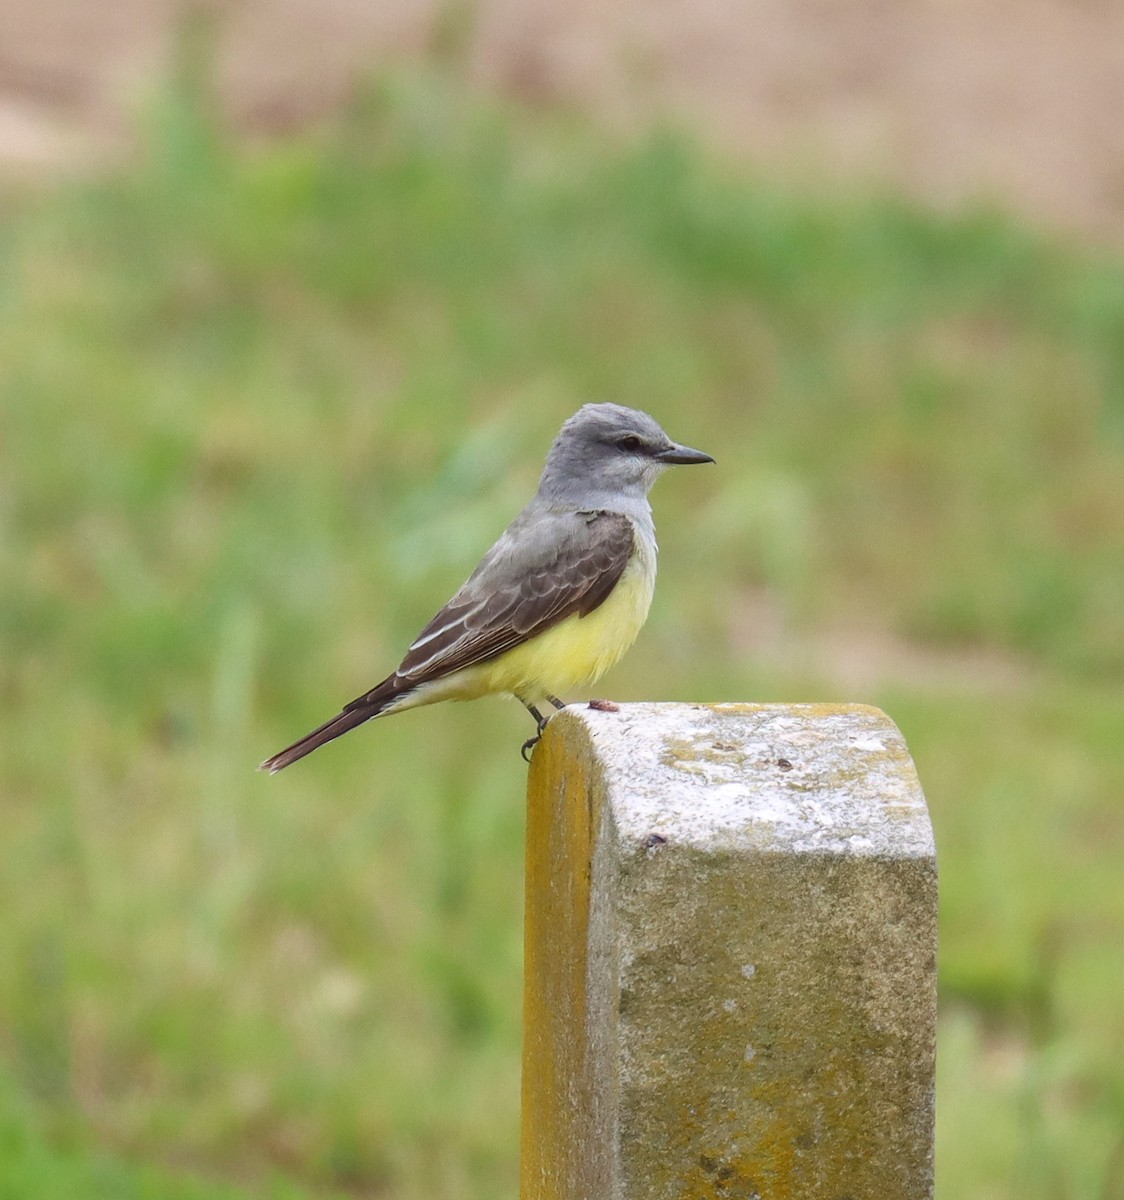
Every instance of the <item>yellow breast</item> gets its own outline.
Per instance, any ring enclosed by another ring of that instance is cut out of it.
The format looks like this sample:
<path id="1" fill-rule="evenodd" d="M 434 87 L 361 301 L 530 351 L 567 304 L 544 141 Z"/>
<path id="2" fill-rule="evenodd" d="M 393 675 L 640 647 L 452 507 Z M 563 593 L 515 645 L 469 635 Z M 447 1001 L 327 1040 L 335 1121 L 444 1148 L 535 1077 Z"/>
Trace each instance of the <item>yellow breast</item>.
<path id="1" fill-rule="evenodd" d="M 654 589 L 656 564 L 654 551 L 639 544 L 632 560 L 608 598 L 596 610 L 583 617 L 573 616 L 490 662 L 463 672 L 456 692 L 465 698 L 499 692 L 511 692 L 528 699 L 590 686 L 615 664 L 633 644 L 647 617 Z"/>

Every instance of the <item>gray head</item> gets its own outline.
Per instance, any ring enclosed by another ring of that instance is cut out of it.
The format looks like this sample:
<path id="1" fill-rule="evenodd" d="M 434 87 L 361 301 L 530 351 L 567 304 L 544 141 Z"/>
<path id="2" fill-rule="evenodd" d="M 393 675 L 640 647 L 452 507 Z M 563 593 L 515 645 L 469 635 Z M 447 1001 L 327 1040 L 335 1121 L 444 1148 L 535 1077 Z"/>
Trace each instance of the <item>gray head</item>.
<path id="1" fill-rule="evenodd" d="M 714 462 L 709 455 L 673 442 L 655 420 L 646 413 L 611 403 L 587 404 L 564 423 L 549 452 L 540 483 L 539 496 L 552 503 L 591 507 L 612 507 L 615 501 L 644 500 L 656 479 L 669 465 Z"/>

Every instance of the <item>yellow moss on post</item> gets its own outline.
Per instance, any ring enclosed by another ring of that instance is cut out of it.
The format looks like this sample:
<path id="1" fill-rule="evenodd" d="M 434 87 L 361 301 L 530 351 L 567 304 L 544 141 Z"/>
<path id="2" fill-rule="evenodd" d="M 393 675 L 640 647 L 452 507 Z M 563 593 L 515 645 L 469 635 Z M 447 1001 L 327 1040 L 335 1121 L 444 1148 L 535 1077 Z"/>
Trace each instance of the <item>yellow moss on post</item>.
<path id="1" fill-rule="evenodd" d="M 528 790 L 522 1200 L 839 1200 L 926 1200 L 932 1192 L 936 876 L 931 831 L 917 778 L 901 735 L 881 712 L 860 706 L 630 705 L 615 714 L 576 709 L 555 718 L 535 755 Z"/>
<path id="2" fill-rule="evenodd" d="M 589 1137 L 591 1089 L 584 1059 L 590 873 L 593 849 L 593 798 L 588 757 L 553 734 L 536 748 L 528 785 L 525 885 L 524 1044 L 523 1048 L 521 1196 L 550 1200 L 577 1194 L 563 1183 L 581 1174 L 580 1149 Z"/>

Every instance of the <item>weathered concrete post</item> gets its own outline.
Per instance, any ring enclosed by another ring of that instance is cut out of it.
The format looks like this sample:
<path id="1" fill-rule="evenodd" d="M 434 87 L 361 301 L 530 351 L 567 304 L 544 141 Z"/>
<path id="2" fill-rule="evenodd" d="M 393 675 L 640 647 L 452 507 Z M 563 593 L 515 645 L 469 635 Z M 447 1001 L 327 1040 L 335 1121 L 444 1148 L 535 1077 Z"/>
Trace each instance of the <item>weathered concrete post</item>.
<path id="1" fill-rule="evenodd" d="M 534 756 L 528 795 L 522 1200 L 925 1200 L 932 1195 L 935 1011 L 936 869 L 931 827 L 916 773 L 901 735 L 886 715 L 869 707 L 816 705 L 624 705 L 618 713 L 571 709 L 554 719 Z"/>

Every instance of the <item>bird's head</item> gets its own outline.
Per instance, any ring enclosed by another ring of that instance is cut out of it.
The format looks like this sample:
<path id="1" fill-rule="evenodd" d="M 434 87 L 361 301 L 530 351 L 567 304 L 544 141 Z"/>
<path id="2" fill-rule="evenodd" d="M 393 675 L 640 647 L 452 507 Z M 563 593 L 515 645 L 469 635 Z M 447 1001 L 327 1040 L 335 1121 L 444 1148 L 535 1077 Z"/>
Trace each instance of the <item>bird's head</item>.
<path id="1" fill-rule="evenodd" d="M 564 423 L 549 452 L 540 484 L 540 496 L 549 501 L 585 507 L 606 507 L 613 498 L 625 500 L 645 497 L 662 471 L 669 466 L 714 462 L 711 456 L 672 441 L 657 422 L 646 413 L 612 403 L 587 404 Z"/>

